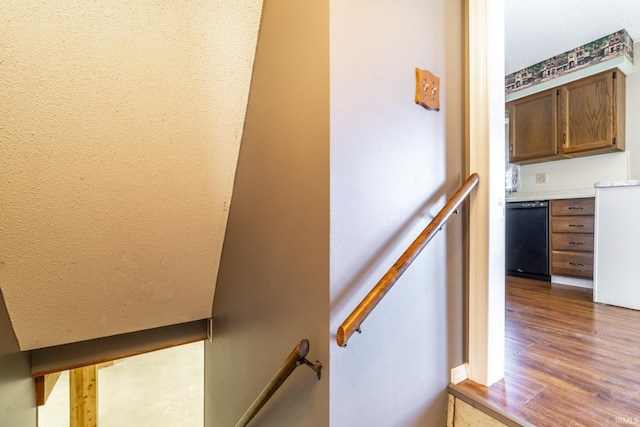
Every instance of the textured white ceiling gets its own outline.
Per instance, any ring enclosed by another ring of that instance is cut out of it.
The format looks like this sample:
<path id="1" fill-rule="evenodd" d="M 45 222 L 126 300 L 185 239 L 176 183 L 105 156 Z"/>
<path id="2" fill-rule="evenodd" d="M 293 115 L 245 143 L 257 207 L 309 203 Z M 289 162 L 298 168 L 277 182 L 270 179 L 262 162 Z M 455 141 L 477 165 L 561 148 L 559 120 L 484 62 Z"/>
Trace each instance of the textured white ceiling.
<path id="1" fill-rule="evenodd" d="M 614 1 L 588 0 L 505 0 L 505 74 L 508 74 L 592 41 L 622 29 L 626 29 L 634 41 L 640 41 L 640 0 L 618 0 Z"/>

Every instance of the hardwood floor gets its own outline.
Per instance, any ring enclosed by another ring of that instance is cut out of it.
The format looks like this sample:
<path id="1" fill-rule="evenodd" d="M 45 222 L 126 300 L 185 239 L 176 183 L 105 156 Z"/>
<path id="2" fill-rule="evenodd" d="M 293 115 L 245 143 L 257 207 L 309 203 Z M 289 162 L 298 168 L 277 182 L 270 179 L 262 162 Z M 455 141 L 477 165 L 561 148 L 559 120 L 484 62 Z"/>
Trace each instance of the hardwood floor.
<path id="1" fill-rule="evenodd" d="M 459 384 L 462 388 L 487 400 L 496 406 L 537 426 L 591 426 L 640 425 L 640 311 L 593 303 L 591 290 L 576 288 L 519 278 L 507 277 L 506 298 L 506 368 L 505 379 L 488 388 L 469 381 Z"/>

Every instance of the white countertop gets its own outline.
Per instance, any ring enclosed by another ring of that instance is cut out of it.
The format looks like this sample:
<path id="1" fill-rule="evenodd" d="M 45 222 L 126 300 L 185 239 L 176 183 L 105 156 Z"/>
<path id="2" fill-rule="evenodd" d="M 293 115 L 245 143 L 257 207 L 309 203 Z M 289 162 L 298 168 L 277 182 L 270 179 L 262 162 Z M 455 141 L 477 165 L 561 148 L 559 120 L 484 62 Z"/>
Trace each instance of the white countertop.
<path id="1" fill-rule="evenodd" d="M 622 187 L 635 186 L 640 186 L 640 180 L 627 180 L 625 181 L 614 181 L 596 182 L 594 185 L 595 188 Z"/>
<path id="2" fill-rule="evenodd" d="M 595 197 L 595 188 L 588 189 L 568 190 L 550 192 L 520 193 L 506 193 L 505 198 L 506 202 L 542 201 L 547 200 L 566 199 Z M 638 181 L 638 182 L 640 186 L 640 181 Z"/>
<path id="3" fill-rule="evenodd" d="M 531 192 L 523 193 L 519 192 L 513 193 L 507 193 L 505 196 L 505 202 L 515 202 L 538 201 L 579 198 L 586 198 L 595 197 L 595 189 L 640 186 L 640 180 L 626 180 L 624 181 L 610 181 L 596 182 L 593 188 L 567 190 L 548 192 Z"/>

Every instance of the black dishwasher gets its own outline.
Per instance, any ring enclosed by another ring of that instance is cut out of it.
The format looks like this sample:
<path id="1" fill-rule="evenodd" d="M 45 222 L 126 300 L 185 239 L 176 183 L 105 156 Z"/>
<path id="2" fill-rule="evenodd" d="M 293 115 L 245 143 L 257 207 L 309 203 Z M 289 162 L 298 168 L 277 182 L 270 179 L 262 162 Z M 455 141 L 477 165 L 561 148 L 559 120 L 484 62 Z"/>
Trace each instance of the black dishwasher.
<path id="1" fill-rule="evenodd" d="M 505 258 L 507 275 L 550 281 L 549 268 L 549 224 L 548 201 L 536 201 L 534 202 L 511 202 L 506 204 L 505 233 L 505 241 L 506 251 Z"/>

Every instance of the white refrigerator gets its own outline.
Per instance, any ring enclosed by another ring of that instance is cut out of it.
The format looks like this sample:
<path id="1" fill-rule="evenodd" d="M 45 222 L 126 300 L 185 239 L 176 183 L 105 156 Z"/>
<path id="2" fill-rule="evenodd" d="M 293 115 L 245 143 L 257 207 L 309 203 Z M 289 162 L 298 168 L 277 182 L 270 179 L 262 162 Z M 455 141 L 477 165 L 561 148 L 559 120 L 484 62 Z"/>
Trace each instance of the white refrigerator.
<path id="1" fill-rule="evenodd" d="M 640 310 L 640 181 L 621 181 L 596 183 L 595 217 L 594 282 L 594 302 L 602 303 Z"/>

